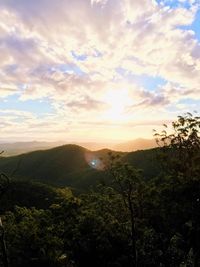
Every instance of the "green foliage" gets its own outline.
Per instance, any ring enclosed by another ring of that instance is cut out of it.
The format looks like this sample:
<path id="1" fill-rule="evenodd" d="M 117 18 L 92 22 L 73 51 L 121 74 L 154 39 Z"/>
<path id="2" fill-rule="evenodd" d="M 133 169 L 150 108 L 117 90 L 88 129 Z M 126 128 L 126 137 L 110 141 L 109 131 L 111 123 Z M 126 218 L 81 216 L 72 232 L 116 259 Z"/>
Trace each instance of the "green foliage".
<path id="1" fill-rule="evenodd" d="M 51 204 L 56 202 L 61 195 L 61 190 L 63 191 L 66 189 L 61 189 L 57 190 L 57 189 L 47 185 L 39 183 L 28 181 L 19 181 L 11 179 L 9 183 L 9 186 L 7 187 L 6 194 L 3 194 L 0 200 L 0 213 L 2 213 L 8 210 L 13 210 L 15 206 L 35 207 L 39 209 L 47 209 Z"/>
<path id="2" fill-rule="evenodd" d="M 192 180 L 199 179 L 200 165 L 199 163 L 200 161 L 200 117 L 194 116 L 190 113 L 188 113 L 184 116 L 178 116 L 178 120 L 172 123 L 173 133 L 167 133 L 167 127 L 168 126 L 164 125 L 165 129 L 160 133 L 155 132 L 155 135 L 157 142 L 162 148 L 163 154 L 163 158 L 162 160 L 165 165 L 165 170 L 172 175 L 179 177 L 183 177 L 188 180 Z"/>
<path id="3" fill-rule="evenodd" d="M 86 160 L 87 153 L 99 159 L 103 158 L 106 162 L 108 159 L 108 150 L 102 150 L 95 152 L 89 152 L 84 148 L 73 145 L 68 145 L 42 151 L 37 151 L 13 157 L 4 157 L 0 158 L 0 169 L 9 176 L 16 169 L 14 176 L 17 180 L 25 180 L 37 181 L 55 186 L 67 186 L 78 191 L 87 191 L 90 187 L 95 186 L 101 181 L 109 181 L 109 176 L 102 170 L 93 169 Z M 160 167 L 156 164 L 157 158 L 156 159 L 157 152 L 156 148 L 151 150 L 131 152 L 132 153 L 120 153 L 123 162 L 127 162 L 135 168 L 138 168 L 143 170 L 144 175 L 147 179 L 155 177 L 160 171 Z M 116 152 L 111 152 L 115 155 L 116 155 Z"/>
<path id="4" fill-rule="evenodd" d="M 10 180 L 8 176 L 3 173 L 0 173 L 0 201 L 1 199 L 7 191 L 9 187 L 10 183 Z"/>
<path id="5" fill-rule="evenodd" d="M 187 248 L 187 252 L 192 251 L 194 266 L 199 266 L 200 262 L 200 215 L 199 217 L 200 211 L 199 195 L 200 189 L 200 117 L 194 116 L 190 113 L 188 113 L 184 116 L 179 116 L 177 121 L 172 123 L 173 132 L 169 135 L 166 130 L 163 130 L 161 134 L 156 133 L 157 143 L 161 145 L 163 154 L 161 156 L 162 161 L 165 171 L 168 175 L 164 177 L 164 182 L 160 187 L 162 197 L 161 199 L 165 201 L 164 211 L 167 212 L 169 219 L 167 221 L 170 225 L 172 230 L 180 236 L 187 234 L 187 239 L 182 238 L 183 242 Z"/>
<path id="6" fill-rule="evenodd" d="M 16 207 L 14 213 L 10 212 L 6 213 L 4 219 L 5 219 L 7 244 L 8 244 L 9 257 L 11 266 L 19 267 L 26 266 L 57 266 L 59 258 L 62 254 L 62 250 L 63 242 L 56 234 L 57 230 L 56 226 L 52 224 L 52 219 L 51 215 L 49 211 L 39 210 L 33 208 L 31 209 Z"/>
<path id="7" fill-rule="evenodd" d="M 128 153 L 121 158 L 122 162 L 127 163 L 128 163 L 136 169 L 138 169 L 142 170 L 142 173 L 145 178 L 149 180 L 155 177 L 161 172 L 161 168 L 159 163 L 158 162 L 157 157 L 160 152 L 160 149 L 158 148 L 153 148 L 155 149 L 141 150 Z"/>
<path id="8" fill-rule="evenodd" d="M 86 155 L 88 152 L 87 150 L 81 147 L 74 145 L 68 145 L 64 146 L 58 147 L 52 149 L 41 151 L 37 151 L 12 157 L 4 157 L 0 158 L 0 169 L 9 176 L 16 169 L 14 177 L 19 180 L 20 179 L 25 179 L 33 181 L 38 181 L 43 183 L 50 184 L 56 186 L 69 186 L 73 188 L 80 189 L 87 188 L 89 186 L 97 184 L 99 180 L 104 176 L 103 172 L 96 170 L 91 168 L 86 160 Z M 100 151 L 99 156 L 102 156 L 108 152 Z M 95 155 L 98 156 L 98 152 L 95 152 Z"/>
<path id="9" fill-rule="evenodd" d="M 172 125 L 173 133 L 167 133 L 166 129 L 160 134 L 155 134 L 160 148 L 147 151 L 141 151 L 124 155 L 120 158 L 115 155 L 110 154 L 110 160 L 106 170 L 101 173 L 102 183 L 96 187 L 94 191 L 88 190 L 76 197 L 69 188 L 53 188 L 49 186 L 22 181 L 11 181 L 10 188 L 2 198 L 1 207 L 6 234 L 6 240 L 11 266 L 20 267 L 30 266 L 81 267 L 128 267 L 139 266 L 196 267 L 200 266 L 199 250 L 200 246 L 200 192 L 199 157 L 200 153 L 199 118 L 186 113 L 186 116 L 181 116 Z M 50 180 L 54 181 L 55 169 L 60 176 L 67 169 L 68 182 L 81 188 L 81 184 L 85 184 L 86 188 L 98 172 L 91 173 L 83 158 L 83 151 L 72 146 L 69 153 L 60 148 L 55 149 L 54 164 L 53 163 L 53 152 L 50 152 L 52 168 L 55 168 Z M 33 161 L 32 154 L 28 156 L 27 173 L 29 167 L 33 172 L 33 166 L 37 166 L 44 174 L 48 164 L 38 167 L 38 153 Z M 144 171 L 142 177 L 142 172 L 136 168 L 139 165 Z M 3 159 L 6 164 L 14 159 Z M 78 179 L 73 181 L 75 172 Z M 157 165 L 152 171 L 152 163 Z M 65 158 L 60 163 L 60 156 Z M 61 169 L 57 169 L 58 161 Z M 14 207 L 15 203 L 22 207 Z M 51 176 L 51 166 L 48 172 Z M 156 156 L 160 154 L 159 161 Z M 78 151 L 79 155 L 75 160 Z M 68 159 L 72 155 L 72 159 Z"/>

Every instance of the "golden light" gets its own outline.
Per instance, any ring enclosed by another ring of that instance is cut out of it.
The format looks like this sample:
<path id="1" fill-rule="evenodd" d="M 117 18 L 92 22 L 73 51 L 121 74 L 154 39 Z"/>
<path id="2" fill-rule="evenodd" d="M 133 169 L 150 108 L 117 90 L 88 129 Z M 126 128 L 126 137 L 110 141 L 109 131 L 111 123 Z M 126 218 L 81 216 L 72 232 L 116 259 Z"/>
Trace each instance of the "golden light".
<path id="1" fill-rule="evenodd" d="M 126 117 L 126 116 L 125 112 L 127 107 L 131 105 L 131 99 L 129 93 L 130 92 L 126 89 L 117 89 L 113 90 L 113 89 L 107 92 L 104 97 L 104 101 L 108 106 L 108 111 L 107 109 L 106 115 L 107 119 L 108 119 L 116 121 L 121 121 L 125 119 Z"/>

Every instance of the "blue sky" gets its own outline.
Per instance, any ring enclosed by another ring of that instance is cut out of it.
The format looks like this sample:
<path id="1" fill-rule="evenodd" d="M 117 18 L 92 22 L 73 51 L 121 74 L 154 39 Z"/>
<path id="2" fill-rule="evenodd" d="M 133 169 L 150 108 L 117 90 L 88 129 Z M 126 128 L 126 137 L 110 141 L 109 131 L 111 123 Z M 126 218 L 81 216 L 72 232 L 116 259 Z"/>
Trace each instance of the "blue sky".
<path id="1" fill-rule="evenodd" d="M 191 29 L 195 32 L 195 36 L 198 40 L 199 42 L 200 40 L 200 25 L 199 27 L 200 23 L 200 11 L 198 11 L 196 15 L 195 19 L 191 26 Z"/>
<path id="2" fill-rule="evenodd" d="M 37 100 L 32 100 L 20 101 L 18 95 L 8 96 L 4 101 L 1 102 L 1 109 L 8 110 L 6 109 L 11 109 L 24 111 L 31 112 L 37 115 L 38 117 L 45 116 L 45 114 L 49 114 L 53 112 L 54 112 L 54 110 L 48 98 L 44 98 L 39 101 Z"/>
<path id="3" fill-rule="evenodd" d="M 176 1 L 170 0 L 156 1 L 142 0 L 138 1 L 124 0 L 81 0 L 67 1 L 39 0 L 34 1 L 18 0 L 1 0 L 0 5 L 1 24 L 0 29 L 1 64 L 0 71 L 0 109 L 1 139 L 9 142 L 30 140 L 51 141 L 61 140 L 68 142 L 93 141 L 97 142 L 108 141 L 117 142 L 122 140 L 126 141 L 137 137 L 152 138 L 152 129 L 159 128 L 162 123 L 168 123 L 184 112 L 196 110 L 200 113 L 200 74 L 200 6 L 199 1 L 191 0 L 182 0 Z"/>

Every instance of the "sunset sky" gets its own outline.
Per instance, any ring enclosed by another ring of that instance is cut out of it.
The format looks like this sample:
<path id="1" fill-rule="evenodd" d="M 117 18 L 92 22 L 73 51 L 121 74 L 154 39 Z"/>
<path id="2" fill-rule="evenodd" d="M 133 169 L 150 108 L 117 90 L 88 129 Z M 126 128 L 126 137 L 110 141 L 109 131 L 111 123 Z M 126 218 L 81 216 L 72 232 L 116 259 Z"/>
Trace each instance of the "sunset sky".
<path id="1" fill-rule="evenodd" d="M 200 111 L 200 0 L 158 1 L 152 0 L 0 0 L 0 132 L 0 142 L 29 141 L 33 140 L 44 141 L 50 141 L 63 140 L 67 142 L 84 142 L 125 141 L 140 137 L 147 138 L 152 138 L 152 129 L 158 129 L 164 123 L 168 123 L 185 112 Z"/>

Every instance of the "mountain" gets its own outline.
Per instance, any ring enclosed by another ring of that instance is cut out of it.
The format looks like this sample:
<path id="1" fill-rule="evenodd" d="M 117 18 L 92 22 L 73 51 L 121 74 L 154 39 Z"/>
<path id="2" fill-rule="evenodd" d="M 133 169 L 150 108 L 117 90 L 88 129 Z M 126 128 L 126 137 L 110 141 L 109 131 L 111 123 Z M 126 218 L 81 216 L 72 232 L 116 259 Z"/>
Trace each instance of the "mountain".
<path id="1" fill-rule="evenodd" d="M 3 151 L 3 156 L 5 157 L 19 155 L 21 154 L 39 150 L 44 150 L 49 149 L 60 146 L 66 144 L 64 145 L 71 144 L 63 141 L 51 142 L 32 141 L 30 142 L 25 142 L 5 143 L 0 143 L 0 152 Z M 88 142 L 76 142 L 76 145 L 81 146 L 93 151 L 100 150 L 107 147 L 111 149 L 114 145 L 111 143 L 106 143 Z"/>
<path id="2" fill-rule="evenodd" d="M 135 168 L 141 170 L 143 175 L 145 178 L 146 179 L 150 179 L 158 175 L 161 171 L 161 167 L 159 163 L 158 162 L 158 158 L 160 154 L 160 152 L 159 148 L 152 148 L 154 149 L 141 150 L 130 152 L 125 154 L 122 160 L 125 162 L 127 162 Z"/>
<path id="3" fill-rule="evenodd" d="M 130 152 L 140 150 L 155 148 L 157 146 L 155 140 L 153 139 L 146 139 L 140 138 L 138 139 L 137 139 L 130 141 L 119 144 L 116 145 L 112 147 L 115 150 L 119 151 Z"/>
<path id="4" fill-rule="evenodd" d="M 56 186 L 66 186 L 80 190 L 87 189 L 91 186 L 96 184 L 100 181 L 108 181 L 109 178 L 107 173 L 103 171 L 103 166 L 108 157 L 108 152 L 111 150 L 105 149 L 97 151 L 91 151 L 85 148 L 75 145 L 64 145 L 52 149 L 36 151 L 11 157 L 0 157 L 0 170 L 10 176 L 14 176 L 17 180 L 23 179 L 40 182 Z M 129 153 L 117 152 L 114 151 L 111 153 L 120 154 L 124 161 L 128 162 L 136 168 L 142 169 L 146 178 L 150 178 L 158 174 L 158 170 L 156 166 L 156 153 L 154 148 L 150 150 L 138 151 Z"/>
<path id="5" fill-rule="evenodd" d="M 76 145 L 81 146 L 93 151 L 100 150 L 106 148 L 108 148 L 117 151 L 129 152 L 138 150 L 149 149 L 155 147 L 156 145 L 155 141 L 151 139 L 143 139 L 142 138 L 134 140 L 123 143 L 118 144 L 110 142 L 111 143 L 101 142 L 76 142 Z M 49 142 L 43 142 L 33 141 L 31 142 L 27 142 L 5 143 L 0 143 L 0 151 L 4 151 L 3 156 L 10 156 L 21 155 L 19 154 L 40 150 L 44 150 L 52 148 L 66 144 L 70 143 L 65 141 Z"/>
<path id="6" fill-rule="evenodd" d="M 10 176 L 14 173 L 14 176 L 17 178 L 29 179 L 59 186 L 69 186 L 78 188 L 87 187 L 94 184 L 96 180 L 102 177 L 101 165 L 101 161 L 100 157 L 106 157 L 109 150 L 103 150 L 92 152 L 82 147 L 75 145 L 64 145 L 52 149 L 36 151 L 28 153 L 10 157 L 0 157 L 0 170 Z"/>
<path id="7" fill-rule="evenodd" d="M 3 151 L 3 156 L 11 156 L 18 155 L 20 154 L 38 150 L 44 150 L 50 148 L 52 148 L 58 146 L 62 144 L 62 142 L 43 142 L 34 141 L 30 142 L 24 142 L 6 143 L 0 143 L 0 151 Z"/>

